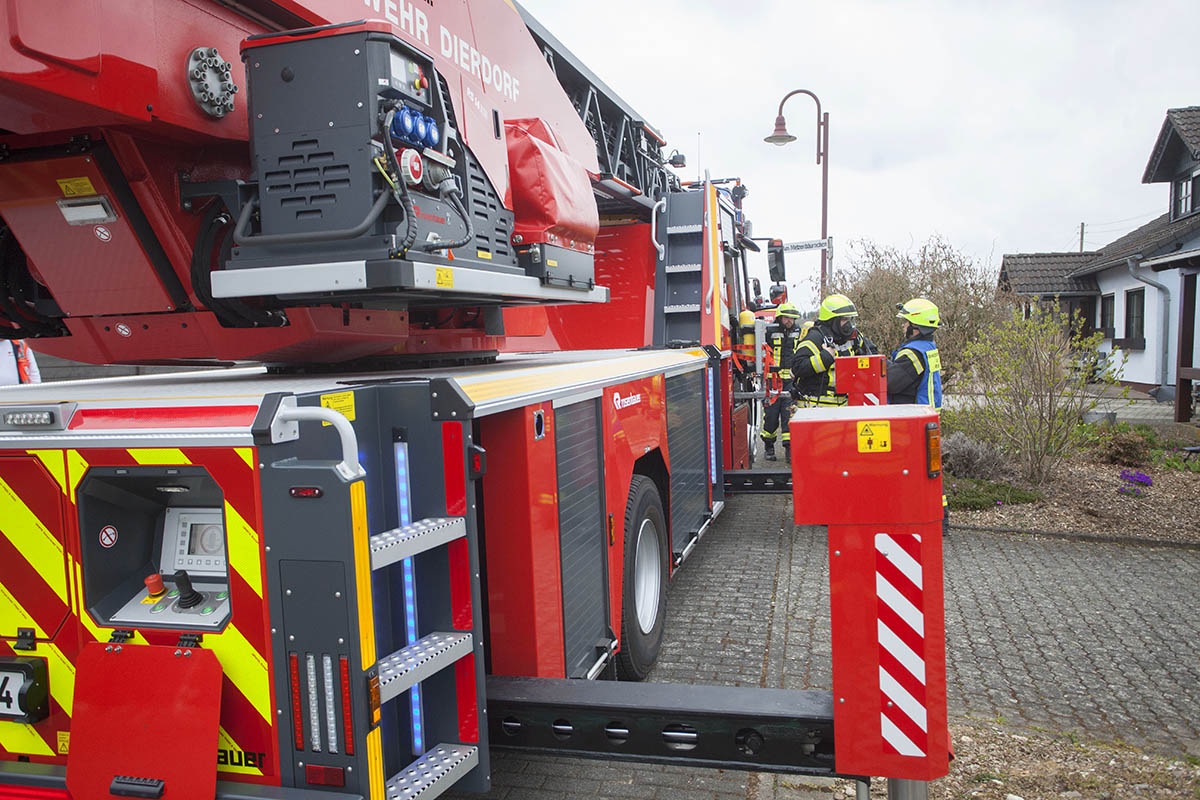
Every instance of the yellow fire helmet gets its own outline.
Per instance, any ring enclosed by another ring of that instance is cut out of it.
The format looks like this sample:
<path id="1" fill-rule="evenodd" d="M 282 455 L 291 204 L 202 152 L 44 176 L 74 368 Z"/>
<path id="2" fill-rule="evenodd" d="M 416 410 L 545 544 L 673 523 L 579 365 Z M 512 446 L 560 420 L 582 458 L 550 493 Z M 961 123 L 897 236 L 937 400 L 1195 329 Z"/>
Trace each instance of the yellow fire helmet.
<path id="1" fill-rule="evenodd" d="M 776 317 L 786 317 L 798 320 L 800 315 L 796 307 L 790 302 L 785 302 L 778 306 L 776 310 Z"/>
<path id="2" fill-rule="evenodd" d="M 842 294 L 835 294 L 827 297 L 821 303 L 818 314 L 818 321 L 824 321 L 839 317 L 857 317 L 858 313 L 854 303 L 846 296 Z"/>
<path id="3" fill-rule="evenodd" d="M 899 312 L 896 317 L 904 319 L 916 326 L 924 328 L 937 329 L 940 324 L 938 307 L 930 301 L 924 298 L 915 298 L 897 306 Z"/>

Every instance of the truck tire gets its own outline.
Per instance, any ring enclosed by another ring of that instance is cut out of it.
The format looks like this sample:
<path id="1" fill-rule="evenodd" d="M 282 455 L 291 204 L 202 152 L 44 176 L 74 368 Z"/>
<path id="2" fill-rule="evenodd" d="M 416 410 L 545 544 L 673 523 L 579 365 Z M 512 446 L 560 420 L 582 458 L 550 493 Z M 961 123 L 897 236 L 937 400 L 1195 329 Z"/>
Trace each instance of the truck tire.
<path id="1" fill-rule="evenodd" d="M 617 671 L 619 679 L 640 681 L 647 676 L 659 653 L 665 627 L 668 556 L 668 534 L 662 502 L 656 484 L 648 477 L 635 474 L 632 479 L 625 517 L 620 649 L 617 655 Z"/>

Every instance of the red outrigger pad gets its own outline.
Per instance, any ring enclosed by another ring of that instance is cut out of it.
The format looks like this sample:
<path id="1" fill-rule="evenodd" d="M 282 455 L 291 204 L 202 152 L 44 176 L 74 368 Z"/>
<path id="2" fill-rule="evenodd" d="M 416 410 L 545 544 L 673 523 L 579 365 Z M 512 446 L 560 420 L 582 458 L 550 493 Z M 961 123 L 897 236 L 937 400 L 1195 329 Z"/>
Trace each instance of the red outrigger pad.
<path id="1" fill-rule="evenodd" d="M 115 797 L 161 798 L 165 800 L 211 800 L 215 796 L 218 734 L 222 669 L 213 651 L 196 648 L 92 642 L 87 645 L 78 658 L 71 737 L 71 750 L 67 764 L 67 786 L 73 800 L 110 800 Z"/>

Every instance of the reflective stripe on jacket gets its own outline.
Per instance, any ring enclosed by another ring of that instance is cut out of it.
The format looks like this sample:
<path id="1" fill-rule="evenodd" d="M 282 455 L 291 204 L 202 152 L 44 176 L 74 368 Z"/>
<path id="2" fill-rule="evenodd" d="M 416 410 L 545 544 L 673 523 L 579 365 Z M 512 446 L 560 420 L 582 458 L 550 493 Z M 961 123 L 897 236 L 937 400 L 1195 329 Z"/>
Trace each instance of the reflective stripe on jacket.
<path id="1" fill-rule="evenodd" d="M 914 362 L 919 376 L 915 403 L 928 405 L 940 412 L 943 397 L 942 390 L 940 355 L 934 342 L 928 339 L 915 339 L 906 343 L 892 354 L 893 361 L 905 356 Z"/>

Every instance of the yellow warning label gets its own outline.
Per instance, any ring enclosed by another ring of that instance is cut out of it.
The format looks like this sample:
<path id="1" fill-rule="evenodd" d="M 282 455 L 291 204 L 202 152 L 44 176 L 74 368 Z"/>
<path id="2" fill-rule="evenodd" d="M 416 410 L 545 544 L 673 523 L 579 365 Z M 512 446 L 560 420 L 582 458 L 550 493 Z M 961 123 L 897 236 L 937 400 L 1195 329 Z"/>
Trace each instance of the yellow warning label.
<path id="1" fill-rule="evenodd" d="M 57 731 L 57 753 L 60 755 L 67 755 L 69 752 L 70 731 Z"/>
<path id="2" fill-rule="evenodd" d="M 351 391 L 321 395 L 320 399 L 320 403 L 322 407 L 331 409 L 337 411 L 351 421 L 355 421 L 355 404 L 354 393 Z M 331 423 L 323 422 L 322 425 L 326 426 Z"/>
<path id="3" fill-rule="evenodd" d="M 550 267 L 557 267 L 558 265 L 558 261 L 554 259 L 547 259 L 547 265 Z"/>
<path id="4" fill-rule="evenodd" d="M 493 256 L 491 252 L 483 250 L 477 250 L 477 257 L 481 259 L 488 260 L 492 260 Z"/>
<path id="5" fill-rule="evenodd" d="M 453 288 L 454 284 L 453 269 L 448 267 L 436 267 L 436 286 L 440 288 Z"/>
<path id="6" fill-rule="evenodd" d="M 158 597 L 148 595 L 140 601 L 140 604 L 149 605 L 154 605 L 164 598 L 161 593 Z"/>
<path id="7" fill-rule="evenodd" d="M 891 452 L 890 421 L 879 420 L 877 421 L 862 421 L 857 423 L 857 446 L 858 452 Z"/>
<path id="8" fill-rule="evenodd" d="M 870 358 L 859 357 L 857 364 L 859 369 L 865 369 L 869 368 L 870 362 Z"/>
<path id="9" fill-rule="evenodd" d="M 57 182 L 62 192 L 65 197 L 75 197 L 95 195 L 96 193 L 93 185 L 88 177 L 76 177 L 78 178 L 57 179 Z"/>

